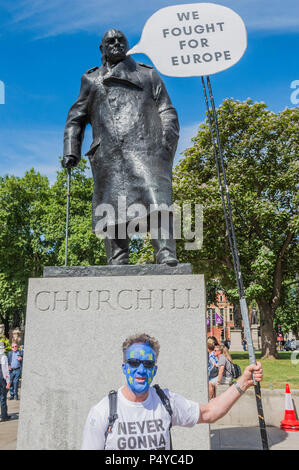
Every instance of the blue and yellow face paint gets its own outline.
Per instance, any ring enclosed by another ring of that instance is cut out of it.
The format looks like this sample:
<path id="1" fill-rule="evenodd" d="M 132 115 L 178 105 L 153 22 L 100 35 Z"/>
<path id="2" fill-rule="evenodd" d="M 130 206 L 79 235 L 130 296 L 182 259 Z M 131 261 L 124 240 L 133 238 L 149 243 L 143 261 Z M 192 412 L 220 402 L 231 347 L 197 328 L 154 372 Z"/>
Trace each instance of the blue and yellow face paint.
<path id="1" fill-rule="evenodd" d="M 151 368 L 146 368 L 142 362 L 140 364 L 138 367 L 133 367 L 126 362 L 122 367 L 127 380 L 127 384 L 134 394 L 142 394 L 147 392 L 156 374 L 157 370 L 157 366 L 155 365 Z M 126 351 L 126 356 L 125 354 L 126 361 L 129 359 L 138 359 L 142 361 L 156 361 L 156 355 L 154 351 L 150 346 L 146 344 L 137 343 L 130 346 Z"/>

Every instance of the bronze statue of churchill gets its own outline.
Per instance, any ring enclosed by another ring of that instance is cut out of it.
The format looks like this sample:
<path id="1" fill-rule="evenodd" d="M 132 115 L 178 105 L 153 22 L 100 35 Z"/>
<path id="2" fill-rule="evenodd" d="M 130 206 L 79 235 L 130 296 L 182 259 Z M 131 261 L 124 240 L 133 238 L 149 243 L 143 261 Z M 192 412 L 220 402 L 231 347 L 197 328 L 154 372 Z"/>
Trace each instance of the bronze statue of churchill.
<path id="1" fill-rule="evenodd" d="M 103 204 L 110 204 L 114 209 L 117 220 L 107 220 L 107 226 L 114 224 L 119 227 L 123 223 L 129 223 L 135 214 L 126 214 L 125 221 L 118 211 L 119 198 L 126 200 L 127 208 L 132 204 L 143 204 L 149 216 L 152 207 L 163 204 L 172 205 L 172 165 L 179 135 L 179 125 L 176 111 L 172 105 L 163 82 L 153 67 L 135 62 L 131 57 L 126 55 L 129 49 L 128 42 L 124 34 L 112 28 L 103 36 L 100 48 L 102 55 L 102 66 L 90 69 L 82 76 L 80 93 L 77 100 L 71 108 L 67 118 L 64 137 L 64 154 L 62 165 L 67 168 L 75 166 L 80 160 L 82 142 L 86 125 L 92 124 L 93 142 L 88 152 L 94 181 L 94 191 L 92 203 L 93 229 L 97 234 L 97 208 Z M 105 246 L 109 264 L 128 264 L 129 237 L 120 237 L 117 230 L 114 239 L 105 238 Z M 172 221 L 170 218 L 170 228 L 168 240 L 160 236 L 153 241 L 157 263 L 177 264 L 175 242 L 173 235 Z"/>

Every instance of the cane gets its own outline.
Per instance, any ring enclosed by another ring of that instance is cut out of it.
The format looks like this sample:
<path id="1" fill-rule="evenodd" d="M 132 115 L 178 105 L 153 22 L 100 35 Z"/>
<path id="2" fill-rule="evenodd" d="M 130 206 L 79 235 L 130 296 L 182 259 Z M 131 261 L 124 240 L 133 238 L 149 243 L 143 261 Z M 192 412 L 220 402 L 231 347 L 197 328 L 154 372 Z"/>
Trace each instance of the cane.
<path id="1" fill-rule="evenodd" d="M 202 76 L 202 83 L 207 110 L 208 120 L 213 147 L 221 196 L 229 242 L 233 260 L 233 264 L 236 277 L 240 303 L 241 313 L 244 325 L 244 331 L 247 341 L 250 364 L 255 364 L 256 362 L 253 344 L 250 329 L 248 310 L 247 305 L 241 271 L 233 221 L 229 193 L 224 164 L 219 131 L 218 122 L 210 80 L 209 76 L 206 76 L 212 110 L 212 114 L 216 133 L 216 139 L 215 137 L 210 115 L 211 112 L 208 100 L 204 78 Z M 265 421 L 263 411 L 261 395 L 260 384 L 254 381 L 257 410 L 262 444 L 263 450 L 269 450 L 268 443 Z M 226 197 L 224 198 L 223 186 L 221 176 L 221 170 L 224 184 Z"/>
<path id="2" fill-rule="evenodd" d="M 68 244 L 69 226 L 69 218 L 70 198 L 70 189 L 71 173 L 71 169 L 69 168 L 67 168 L 67 196 L 66 215 L 66 219 L 65 238 L 65 266 L 67 266 L 68 260 Z"/>

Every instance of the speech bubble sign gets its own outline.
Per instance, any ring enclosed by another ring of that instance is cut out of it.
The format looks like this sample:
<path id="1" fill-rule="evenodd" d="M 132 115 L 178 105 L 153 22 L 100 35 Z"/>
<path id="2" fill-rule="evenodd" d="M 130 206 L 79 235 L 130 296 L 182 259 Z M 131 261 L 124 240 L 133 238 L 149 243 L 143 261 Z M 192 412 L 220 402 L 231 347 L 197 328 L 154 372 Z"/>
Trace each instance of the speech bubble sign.
<path id="1" fill-rule="evenodd" d="M 171 6 L 163 8 L 154 13 L 146 22 L 139 43 L 129 50 L 127 54 L 143 53 L 149 56 L 156 68 L 164 75 L 180 77 L 193 76 L 201 76 L 214 74 L 224 70 L 236 64 L 242 58 L 247 46 L 247 35 L 244 22 L 238 14 L 229 8 L 211 3 L 194 3 Z"/>

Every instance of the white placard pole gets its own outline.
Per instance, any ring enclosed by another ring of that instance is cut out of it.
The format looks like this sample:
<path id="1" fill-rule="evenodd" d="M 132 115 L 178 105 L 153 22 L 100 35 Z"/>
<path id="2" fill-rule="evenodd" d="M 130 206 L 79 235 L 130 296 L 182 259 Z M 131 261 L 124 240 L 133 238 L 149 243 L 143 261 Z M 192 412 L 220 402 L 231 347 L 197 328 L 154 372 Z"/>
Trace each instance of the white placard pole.
<path id="1" fill-rule="evenodd" d="M 208 120 L 215 157 L 221 197 L 237 283 L 245 335 L 247 340 L 250 363 L 255 364 L 256 362 L 250 328 L 248 311 L 240 265 L 225 170 L 216 110 L 209 76 L 229 68 L 237 63 L 243 55 L 247 46 L 247 35 L 245 25 L 241 17 L 231 9 L 223 6 L 211 3 L 194 3 L 172 6 L 160 9 L 148 19 L 143 29 L 140 41 L 127 54 L 144 53 L 149 56 L 157 69 L 165 75 L 179 77 L 201 76 L 206 103 Z M 268 450 L 268 442 L 261 398 L 260 384 L 255 382 L 255 391 L 260 430 L 263 449 Z M 206 77 L 211 105 L 211 110 L 209 104 L 204 77 Z"/>
<path id="2" fill-rule="evenodd" d="M 240 303 L 241 313 L 244 325 L 244 331 L 247 342 L 250 363 L 255 365 L 256 361 L 250 327 L 249 318 L 247 305 L 241 270 L 232 214 L 228 186 L 224 164 L 217 115 L 214 102 L 210 78 L 206 77 L 212 111 L 210 108 L 204 77 L 201 77 L 207 111 L 208 120 L 214 152 L 221 197 L 225 218 L 226 228 L 228 233 L 229 243 L 233 259 L 233 264 L 236 277 Z M 254 382 L 256 400 L 261 437 L 263 450 L 269 450 L 268 441 L 262 403 L 260 385 L 258 382 Z M 213 122 L 216 133 L 215 137 L 211 118 L 211 114 L 213 118 Z M 225 187 L 225 198 L 223 187 Z"/>

